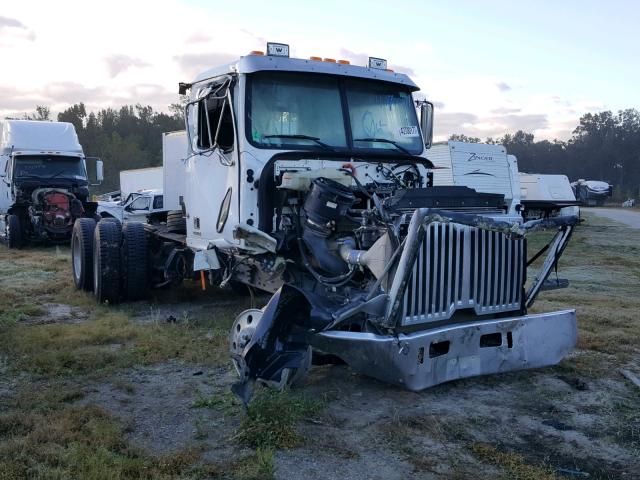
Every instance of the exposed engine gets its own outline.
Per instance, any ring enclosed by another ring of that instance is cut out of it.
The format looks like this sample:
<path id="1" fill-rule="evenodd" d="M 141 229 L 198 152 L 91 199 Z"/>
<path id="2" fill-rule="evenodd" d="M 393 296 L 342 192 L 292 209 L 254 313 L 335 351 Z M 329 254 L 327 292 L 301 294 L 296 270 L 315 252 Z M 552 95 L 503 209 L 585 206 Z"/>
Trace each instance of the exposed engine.
<path id="1" fill-rule="evenodd" d="M 82 216 L 84 212 L 82 202 L 76 198 L 73 194 L 63 189 L 47 188 L 37 188 L 32 193 L 32 205 L 29 206 L 28 211 L 35 232 L 41 235 L 46 235 L 53 239 L 61 238 L 68 235 L 73 226 L 74 219 Z"/>

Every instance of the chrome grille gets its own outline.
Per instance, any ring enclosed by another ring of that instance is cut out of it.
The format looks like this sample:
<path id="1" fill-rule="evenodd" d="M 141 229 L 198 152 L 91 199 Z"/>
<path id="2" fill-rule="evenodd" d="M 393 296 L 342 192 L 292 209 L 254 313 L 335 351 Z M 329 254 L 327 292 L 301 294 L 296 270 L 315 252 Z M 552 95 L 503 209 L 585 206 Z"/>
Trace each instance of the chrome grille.
<path id="1" fill-rule="evenodd" d="M 523 264 L 525 252 L 523 239 L 509 239 L 505 234 L 452 223 L 431 223 L 426 226 L 425 236 L 419 246 L 415 261 L 404 292 L 401 324 L 406 325 L 428 322 L 447 320 L 459 309 L 473 308 L 476 314 L 482 315 L 516 310 L 520 308 L 524 270 Z"/>

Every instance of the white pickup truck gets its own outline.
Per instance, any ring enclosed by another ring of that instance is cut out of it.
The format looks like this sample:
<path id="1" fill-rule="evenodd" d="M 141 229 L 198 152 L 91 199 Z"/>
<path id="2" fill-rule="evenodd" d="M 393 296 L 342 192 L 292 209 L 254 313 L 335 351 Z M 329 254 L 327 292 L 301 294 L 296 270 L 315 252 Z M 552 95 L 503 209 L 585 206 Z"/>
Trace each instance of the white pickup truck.
<path id="1" fill-rule="evenodd" d="M 103 218 L 117 218 L 120 222 L 127 221 L 149 222 L 152 223 L 163 221 L 166 217 L 167 211 L 164 207 L 163 194 L 162 190 L 153 189 L 130 193 L 123 201 L 116 202 L 100 201 L 98 203 L 97 213 Z"/>

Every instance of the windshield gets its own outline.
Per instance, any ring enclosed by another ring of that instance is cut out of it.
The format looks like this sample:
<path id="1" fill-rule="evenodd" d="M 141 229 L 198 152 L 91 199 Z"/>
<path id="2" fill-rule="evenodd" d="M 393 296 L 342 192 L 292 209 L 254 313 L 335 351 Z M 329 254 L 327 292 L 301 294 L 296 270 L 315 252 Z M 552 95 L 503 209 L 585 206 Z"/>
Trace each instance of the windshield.
<path id="1" fill-rule="evenodd" d="M 78 157 L 47 155 L 20 155 L 15 157 L 14 178 L 24 178 L 35 177 L 43 179 L 54 178 L 59 178 L 81 180 L 86 180 L 87 177 L 82 159 Z"/>
<path id="2" fill-rule="evenodd" d="M 264 148 L 274 148 L 395 151 L 405 153 L 418 154 L 423 151 L 416 112 L 410 92 L 396 85 L 373 81 L 304 74 L 262 72 L 252 75 L 247 91 L 247 134 L 254 145 Z"/>

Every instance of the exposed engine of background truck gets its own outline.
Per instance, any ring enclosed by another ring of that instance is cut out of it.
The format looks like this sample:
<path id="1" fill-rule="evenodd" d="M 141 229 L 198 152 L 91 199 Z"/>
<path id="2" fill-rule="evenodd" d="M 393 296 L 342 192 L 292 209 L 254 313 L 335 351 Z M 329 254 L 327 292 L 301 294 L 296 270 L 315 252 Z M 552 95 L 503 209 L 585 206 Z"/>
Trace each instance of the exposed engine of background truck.
<path id="1" fill-rule="evenodd" d="M 17 248 L 29 240 L 68 241 L 76 218 L 95 217 L 97 204 L 89 200 L 89 180 L 87 172 L 87 160 L 79 143 L 74 127 L 71 123 L 21 120 L 5 120 L 0 131 L 0 231 L 10 248 Z M 102 181 L 102 161 L 98 159 L 94 159 L 97 183 Z"/>

